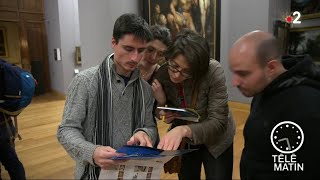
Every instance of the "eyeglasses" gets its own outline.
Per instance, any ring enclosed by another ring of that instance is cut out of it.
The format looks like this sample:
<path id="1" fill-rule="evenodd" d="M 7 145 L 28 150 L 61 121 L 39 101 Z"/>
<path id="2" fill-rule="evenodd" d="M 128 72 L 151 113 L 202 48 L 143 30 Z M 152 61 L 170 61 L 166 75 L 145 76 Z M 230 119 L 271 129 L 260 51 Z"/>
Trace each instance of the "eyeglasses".
<path id="1" fill-rule="evenodd" d="M 168 62 L 168 69 L 174 73 L 175 73 L 179 72 L 180 74 L 181 75 L 186 78 L 188 79 L 193 77 L 192 76 L 191 74 L 187 72 L 183 72 L 182 70 L 178 70 L 179 66 L 175 64 L 175 63 L 170 60 Z"/>

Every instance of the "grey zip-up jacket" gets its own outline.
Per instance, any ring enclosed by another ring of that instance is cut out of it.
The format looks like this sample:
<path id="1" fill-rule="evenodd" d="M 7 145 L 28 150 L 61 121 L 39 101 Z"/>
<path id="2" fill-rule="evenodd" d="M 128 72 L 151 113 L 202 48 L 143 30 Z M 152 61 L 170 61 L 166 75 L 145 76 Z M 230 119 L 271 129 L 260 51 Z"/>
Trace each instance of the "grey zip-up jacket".
<path id="1" fill-rule="evenodd" d="M 191 143 L 196 145 L 203 144 L 207 147 L 210 153 L 216 158 L 220 155 L 232 144 L 235 133 L 235 123 L 228 107 L 228 97 L 226 83 L 223 69 L 218 61 L 212 59 L 209 64 L 209 69 L 205 76 L 201 80 L 199 87 L 195 110 L 201 115 L 200 122 L 187 125 L 191 128 L 193 138 Z M 181 107 L 181 103 L 178 97 L 178 90 L 177 85 L 171 82 L 168 73 L 167 65 L 163 65 L 157 72 L 156 78 L 160 81 L 165 92 L 167 100 L 167 105 L 170 107 Z M 191 81 L 186 80 L 183 84 L 184 96 L 187 105 L 192 105 L 192 86 Z"/>
<path id="2" fill-rule="evenodd" d="M 97 66 L 81 72 L 74 78 L 69 88 L 62 121 L 61 125 L 58 128 L 58 132 L 57 136 L 59 141 L 71 157 L 76 160 L 75 178 L 79 180 L 83 173 L 86 165 L 88 163 L 94 164 L 93 159 L 94 150 L 99 146 L 87 140 L 94 135 L 94 130 L 96 102 L 95 98 L 97 91 L 98 81 L 95 75 L 98 70 L 98 66 Z M 113 131 L 113 138 L 114 148 L 116 149 L 126 144 L 132 135 L 131 129 L 132 117 L 132 94 L 133 90 L 132 86 L 132 82 L 138 80 L 139 76 L 138 70 L 133 72 L 127 86 L 125 86 L 124 81 L 115 71 L 113 63 L 112 66 L 112 79 L 111 77 L 112 84 L 113 116 L 114 120 Z M 143 128 L 134 131 L 142 130 L 146 132 L 154 143 L 155 141 L 157 132 L 157 128 L 152 116 L 153 104 L 154 100 L 152 94 L 151 86 L 146 82 L 142 80 L 142 85 L 144 94 L 146 113 Z"/>

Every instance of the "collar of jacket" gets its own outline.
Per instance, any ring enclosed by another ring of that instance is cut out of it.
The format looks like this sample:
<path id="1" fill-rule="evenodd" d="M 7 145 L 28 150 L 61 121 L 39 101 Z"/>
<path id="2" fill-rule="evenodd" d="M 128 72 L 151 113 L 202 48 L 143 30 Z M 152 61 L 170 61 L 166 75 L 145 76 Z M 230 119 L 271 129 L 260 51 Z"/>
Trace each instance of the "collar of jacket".
<path id="1" fill-rule="evenodd" d="M 110 66 L 112 70 L 111 72 L 114 74 L 116 81 L 122 81 L 123 79 L 116 71 L 116 64 L 114 62 L 114 53 L 110 54 L 107 60 L 108 62 L 109 60 Z M 128 85 L 133 82 L 139 78 L 140 78 L 140 74 L 138 69 L 136 68 L 132 73 L 130 77 L 130 81 L 129 79 L 127 86 Z"/>
<path id="2" fill-rule="evenodd" d="M 320 90 L 320 67 L 315 64 L 312 59 L 309 55 L 292 55 L 288 56 L 283 56 L 282 59 L 282 63 L 284 67 L 287 71 L 280 75 L 269 84 L 262 92 L 267 94 L 276 92 L 286 88 L 302 85 L 305 85 L 313 87 Z"/>

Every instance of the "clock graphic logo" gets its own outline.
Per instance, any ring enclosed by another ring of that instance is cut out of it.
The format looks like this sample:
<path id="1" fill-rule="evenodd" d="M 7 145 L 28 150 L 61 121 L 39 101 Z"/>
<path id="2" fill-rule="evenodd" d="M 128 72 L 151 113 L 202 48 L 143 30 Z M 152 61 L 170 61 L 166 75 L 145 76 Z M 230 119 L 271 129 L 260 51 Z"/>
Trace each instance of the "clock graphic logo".
<path id="1" fill-rule="evenodd" d="M 272 129 L 272 130 L 270 138 L 272 144 L 275 149 L 281 153 L 288 154 L 294 153 L 295 152 L 300 149 L 303 144 L 304 140 L 304 134 L 300 126 L 297 124 L 291 121 L 284 121 L 279 123 Z"/>

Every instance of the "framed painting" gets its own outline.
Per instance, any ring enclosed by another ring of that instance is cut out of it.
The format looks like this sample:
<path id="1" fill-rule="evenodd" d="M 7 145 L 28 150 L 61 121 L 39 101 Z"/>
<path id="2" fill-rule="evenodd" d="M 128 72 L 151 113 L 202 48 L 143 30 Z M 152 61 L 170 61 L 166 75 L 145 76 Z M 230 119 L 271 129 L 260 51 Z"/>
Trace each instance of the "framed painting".
<path id="1" fill-rule="evenodd" d="M 0 27 L 0 57 L 8 57 L 8 51 L 7 38 L 6 29 L 4 27 Z"/>
<path id="2" fill-rule="evenodd" d="M 320 16 L 320 0 L 291 0 L 291 12 L 298 11 L 301 13 L 302 17 L 302 19 L 306 19 L 319 18 Z"/>
<path id="3" fill-rule="evenodd" d="M 303 54 L 308 54 L 312 57 L 316 64 L 320 65 L 320 26 L 316 26 L 318 27 L 297 28 L 290 29 L 288 44 L 288 53 L 291 54 L 298 54 L 296 55 Z"/>
<path id="4" fill-rule="evenodd" d="M 211 49 L 210 53 L 211 57 L 219 61 L 220 53 L 220 14 L 221 0 L 144 0 L 143 5 L 143 13 L 144 17 L 149 23 L 151 25 L 157 24 L 169 28 L 171 33 L 173 37 L 183 28 L 188 28 L 198 33 L 204 37 L 208 42 Z"/>
<path id="5" fill-rule="evenodd" d="M 74 47 L 76 48 L 75 55 L 75 64 L 80 65 L 81 65 L 81 47 L 79 46 Z"/>

